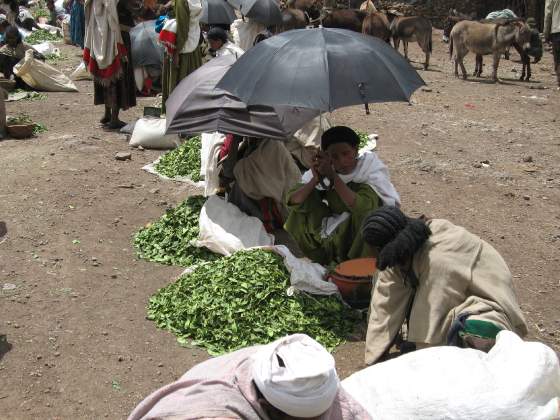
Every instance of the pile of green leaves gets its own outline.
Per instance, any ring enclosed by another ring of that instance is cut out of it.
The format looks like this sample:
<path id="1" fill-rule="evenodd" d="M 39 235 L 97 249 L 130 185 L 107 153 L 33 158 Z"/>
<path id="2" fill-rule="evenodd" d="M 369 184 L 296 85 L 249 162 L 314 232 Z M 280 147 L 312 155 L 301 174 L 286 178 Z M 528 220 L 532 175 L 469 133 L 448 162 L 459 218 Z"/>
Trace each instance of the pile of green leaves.
<path id="1" fill-rule="evenodd" d="M 173 178 L 178 176 L 187 177 L 196 182 L 201 180 L 200 174 L 201 138 L 199 135 L 188 139 L 178 148 L 167 153 L 161 157 L 159 161 L 155 166 L 157 172 L 168 177 Z"/>
<path id="2" fill-rule="evenodd" d="M 40 29 L 40 30 L 33 31 L 30 35 L 25 38 L 25 43 L 32 45 L 38 44 L 49 41 L 50 42 L 56 41 L 60 41 L 64 38 L 58 33 L 52 34 L 47 30 Z"/>
<path id="3" fill-rule="evenodd" d="M 41 17 L 45 17 L 50 18 L 50 11 L 46 8 L 38 8 L 32 13 L 34 17 L 36 20 Z"/>
<path id="4" fill-rule="evenodd" d="M 169 330 L 177 336 L 180 343 L 198 345 L 206 348 L 210 354 L 217 355 L 251 345 L 267 343 L 289 334 L 298 333 L 308 334 L 330 350 L 341 344 L 352 331 L 356 321 L 356 313 L 342 304 L 336 297 L 315 297 L 299 292 L 288 296 L 289 275 L 281 258 L 274 253 L 262 250 L 242 251 L 216 261 L 199 265 L 189 274 L 184 275 L 174 283 L 160 290 L 150 299 L 148 307 L 148 318 L 155 321 L 158 327 Z"/>
<path id="5" fill-rule="evenodd" d="M 367 133 L 356 130 L 355 130 L 358 135 L 360 139 L 359 148 L 365 147 L 369 141 L 368 135 Z"/>
<path id="6" fill-rule="evenodd" d="M 27 96 L 22 100 L 29 101 L 37 101 L 46 100 L 48 97 L 46 93 L 33 91 L 28 91 L 21 89 L 16 89 L 13 93 L 17 94 L 20 93 L 26 93 Z"/>
<path id="7" fill-rule="evenodd" d="M 23 113 L 16 116 L 12 116 L 7 118 L 7 125 L 22 125 L 33 124 L 33 134 L 36 135 L 48 131 L 47 127 L 41 123 L 34 123 L 29 115 Z"/>
<path id="8" fill-rule="evenodd" d="M 199 248 L 193 245 L 199 234 L 199 217 L 205 198 L 201 196 L 190 197 L 178 206 L 168 210 L 160 219 L 140 230 L 134 237 L 134 245 L 140 258 L 168 265 L 176 265 L 188 267 L 201 261 L 210 261 L 221 257 L 204 248 Z"/>
<path id="9" fill-rule="evenodd" d="M 62 54 L 50 53 L 52 54 L 47 54 L 45 55 L 45 59 L 48 63 L 52 65 L 56 65 L 63 61 L 67 60 L 67 55 Z"/>

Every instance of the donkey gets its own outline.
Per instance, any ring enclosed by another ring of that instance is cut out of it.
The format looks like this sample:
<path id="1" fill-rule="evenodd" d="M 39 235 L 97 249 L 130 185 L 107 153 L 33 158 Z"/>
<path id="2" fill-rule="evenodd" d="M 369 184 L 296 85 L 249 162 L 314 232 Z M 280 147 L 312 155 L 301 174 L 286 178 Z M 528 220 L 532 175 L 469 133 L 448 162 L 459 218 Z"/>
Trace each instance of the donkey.
<path id="1" fill-rule="evenodd" d="M 390 28 L 390 24 L 388 18 L 386 14 L 381 12 L 376 12 L 367 15 L 364 19 L 362 27 L 362 33 L 376 37 L 381 39 L 390 44 L 391 33 Z"/>
<path id="2" fill-rule="evenodd" d="M 421 16 L 410 16 L 406 17 L 389 14 L 390 25 L 390 29 L 395 49 L 398 51 L 400 42 L 402 39 L 404 50 L 404 56 L 408 61 L 408 42 L 416 41 L 425 54 L 424 70 L 428 69 L 430 57 L 432 50 L 432 25 L 429 19 Z"/>
<path id="3" fill-rule="evenodd" d="M 493 23 L 483 23 L 471 21 L 464 21 L 458 22 L 452 30 L 450 36 L 450 56 L 455 60 L 455 74 L 458 78 L 458 66 L 461 66 L 463 79 L 467 79 L 467 73 L 464 65 L 463 60 L 469 51 L 481 56 L 493 54 L 493 69 L 492 80 L 498 81 L 497 73 L 501 54 L 510 46 L 514 43 L 518 44 L 523 49 L 528 48 L 531 35 L 531 31 L 527 25 L 522 21 L 518 20 L 508 20 L 503 22 Z"/>

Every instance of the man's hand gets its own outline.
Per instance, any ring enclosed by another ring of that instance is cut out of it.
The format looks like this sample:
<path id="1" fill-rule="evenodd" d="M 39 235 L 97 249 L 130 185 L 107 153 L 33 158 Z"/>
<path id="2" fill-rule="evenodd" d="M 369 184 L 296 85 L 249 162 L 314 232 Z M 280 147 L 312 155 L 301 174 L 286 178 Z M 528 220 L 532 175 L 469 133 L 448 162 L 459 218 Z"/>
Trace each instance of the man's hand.
<path id="1" fill-rule="evenodd" d="M 320 175 L 327 177 L 332 181 L 335 175 L 336 174 L 329 155 L 324 152 L 319 152 L 317 158 L 317 170 Z"/>

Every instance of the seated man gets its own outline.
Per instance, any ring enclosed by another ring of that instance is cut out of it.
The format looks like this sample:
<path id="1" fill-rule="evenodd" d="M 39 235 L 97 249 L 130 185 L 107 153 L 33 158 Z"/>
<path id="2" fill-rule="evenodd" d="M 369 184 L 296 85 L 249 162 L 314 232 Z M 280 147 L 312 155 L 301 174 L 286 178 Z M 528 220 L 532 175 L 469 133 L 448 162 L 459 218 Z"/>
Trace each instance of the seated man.
<path id="1" fill-rule="evenodd" d="M 216 26 L 210 29 L 207 34 L 207 39 L 210 51 L 210 52 L 214 57 L 218 57 L 226 55 L 233 55 L 238 59 L 244 52 L 242 49 L 230 41 L 229 41 L 227 33 L 224 29 Z"/>
<path id="2" fill-rule="evenodd" d="M 306 335 L 297 334 L 282 338 L 268 345 L 250 347 L 219 357 L 208 360 L 194 367 L 177 381 L 154 392 L 138 405 L 130 415 L 129 420 L 170 419 L 182 420 L 197 419 L 242 419 L 246 420 L 271 419 L 292 419 L 305 418 L 347 420 L 367 420 L 372 419 L 357 402 L 340 387 L 333 357 L 318 343 Z"/>
<path id="3" fill-rule="evenodd" d="M 285 228 L 298 244 L 302 252 L 313 261 L 324 265 L 369 256 L 361 238 L 360 231 L 363 217 L 384 204 L 399 205 L 399 196 L 391 182 L 387 168 L 373 152 L 358 153 L 359 137 L 352 129 L 342 126 L 336 126 L 325 131 L 321 139 L 321 150 L 317 155 L 312 169 L 304 173 L 301 183 L 288 196 L 287 202 L 290 212 Z"/>
<path id="4" fill-rule="evenodd" d="M 9 26 L 5 33 L 5 38 L 6 44 L 0 48 L 0 70 L 8 80 L 12 75 L 15 77 L 17 88 L 28 88 L 24 81 L 17 77 L 13 73 L 13 69 L 16 64 L 24 58 L 27 50 L 32 50 L 33 48 L 22 41 L 22 37 L 17 27 L 15 26 Z M 34 51 L 35 58 L 40 59 L 45 59 L 42 55 Z"/>
<path id="5" fill-rule="evenodd" d="M 365 360 L 367 364 L 376 363 L 389 350 L 406 319 L 408 319 L 407 340 L 420 347 L 450 344 L 487 351 L 493 346 L 497 333 L 501 330 L 512 330 L 523 338 L 527 333 L 527 327 L 514 291 L 510 272 L 504 260 L 492 246 L 467 230 L 442 219 L 425 220 L 409 218 L 396 207 L 385 206 L 365 218 L 362 230 L 363 240 L 378 252 L 377 263 L 379 274 L 372 293 L 366 343 Z"/>

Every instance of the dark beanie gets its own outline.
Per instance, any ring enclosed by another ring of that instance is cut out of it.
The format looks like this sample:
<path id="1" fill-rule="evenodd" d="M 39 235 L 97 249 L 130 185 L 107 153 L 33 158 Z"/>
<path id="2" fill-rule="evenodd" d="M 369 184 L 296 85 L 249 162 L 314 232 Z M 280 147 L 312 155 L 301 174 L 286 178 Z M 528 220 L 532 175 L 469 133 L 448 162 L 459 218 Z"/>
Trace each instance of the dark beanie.
<path id="1" fill-rule="evenodd" d="M 226 43 L 228 39 L 227 34 L 225 30 L 219 27 L 213 27 L 208 31 L 207 36 L 207 38 L 211 40 L 220 40 L 224 43 Z"/>
<path id="2" fill-rule="evenodd" d="M 321 150 L 326 151 L 328 147 L 334 144 L 341 143 L 345 143 L 349 144 L 354 147 L 356 147 L 359 145 L 360 139 L 357 133 L 350 128 L 345 126 L 336 126 L 331 128 L 324 132 L 321 138 Z"/>
<path id="3" fill-rule="evenodd" d="M 379 270 L 383 270 L 404 263 L 415 254 L 426 241 L 431 234 L 431 232 L 424 220 L 408 218 L 399 208 L 392 206 L 384 206 L 366 216 L 362 225 L 362 236 L 366 243 L 372 246 L 379 248 L 380 251 L 377 259 L 377 266 Z"/>

